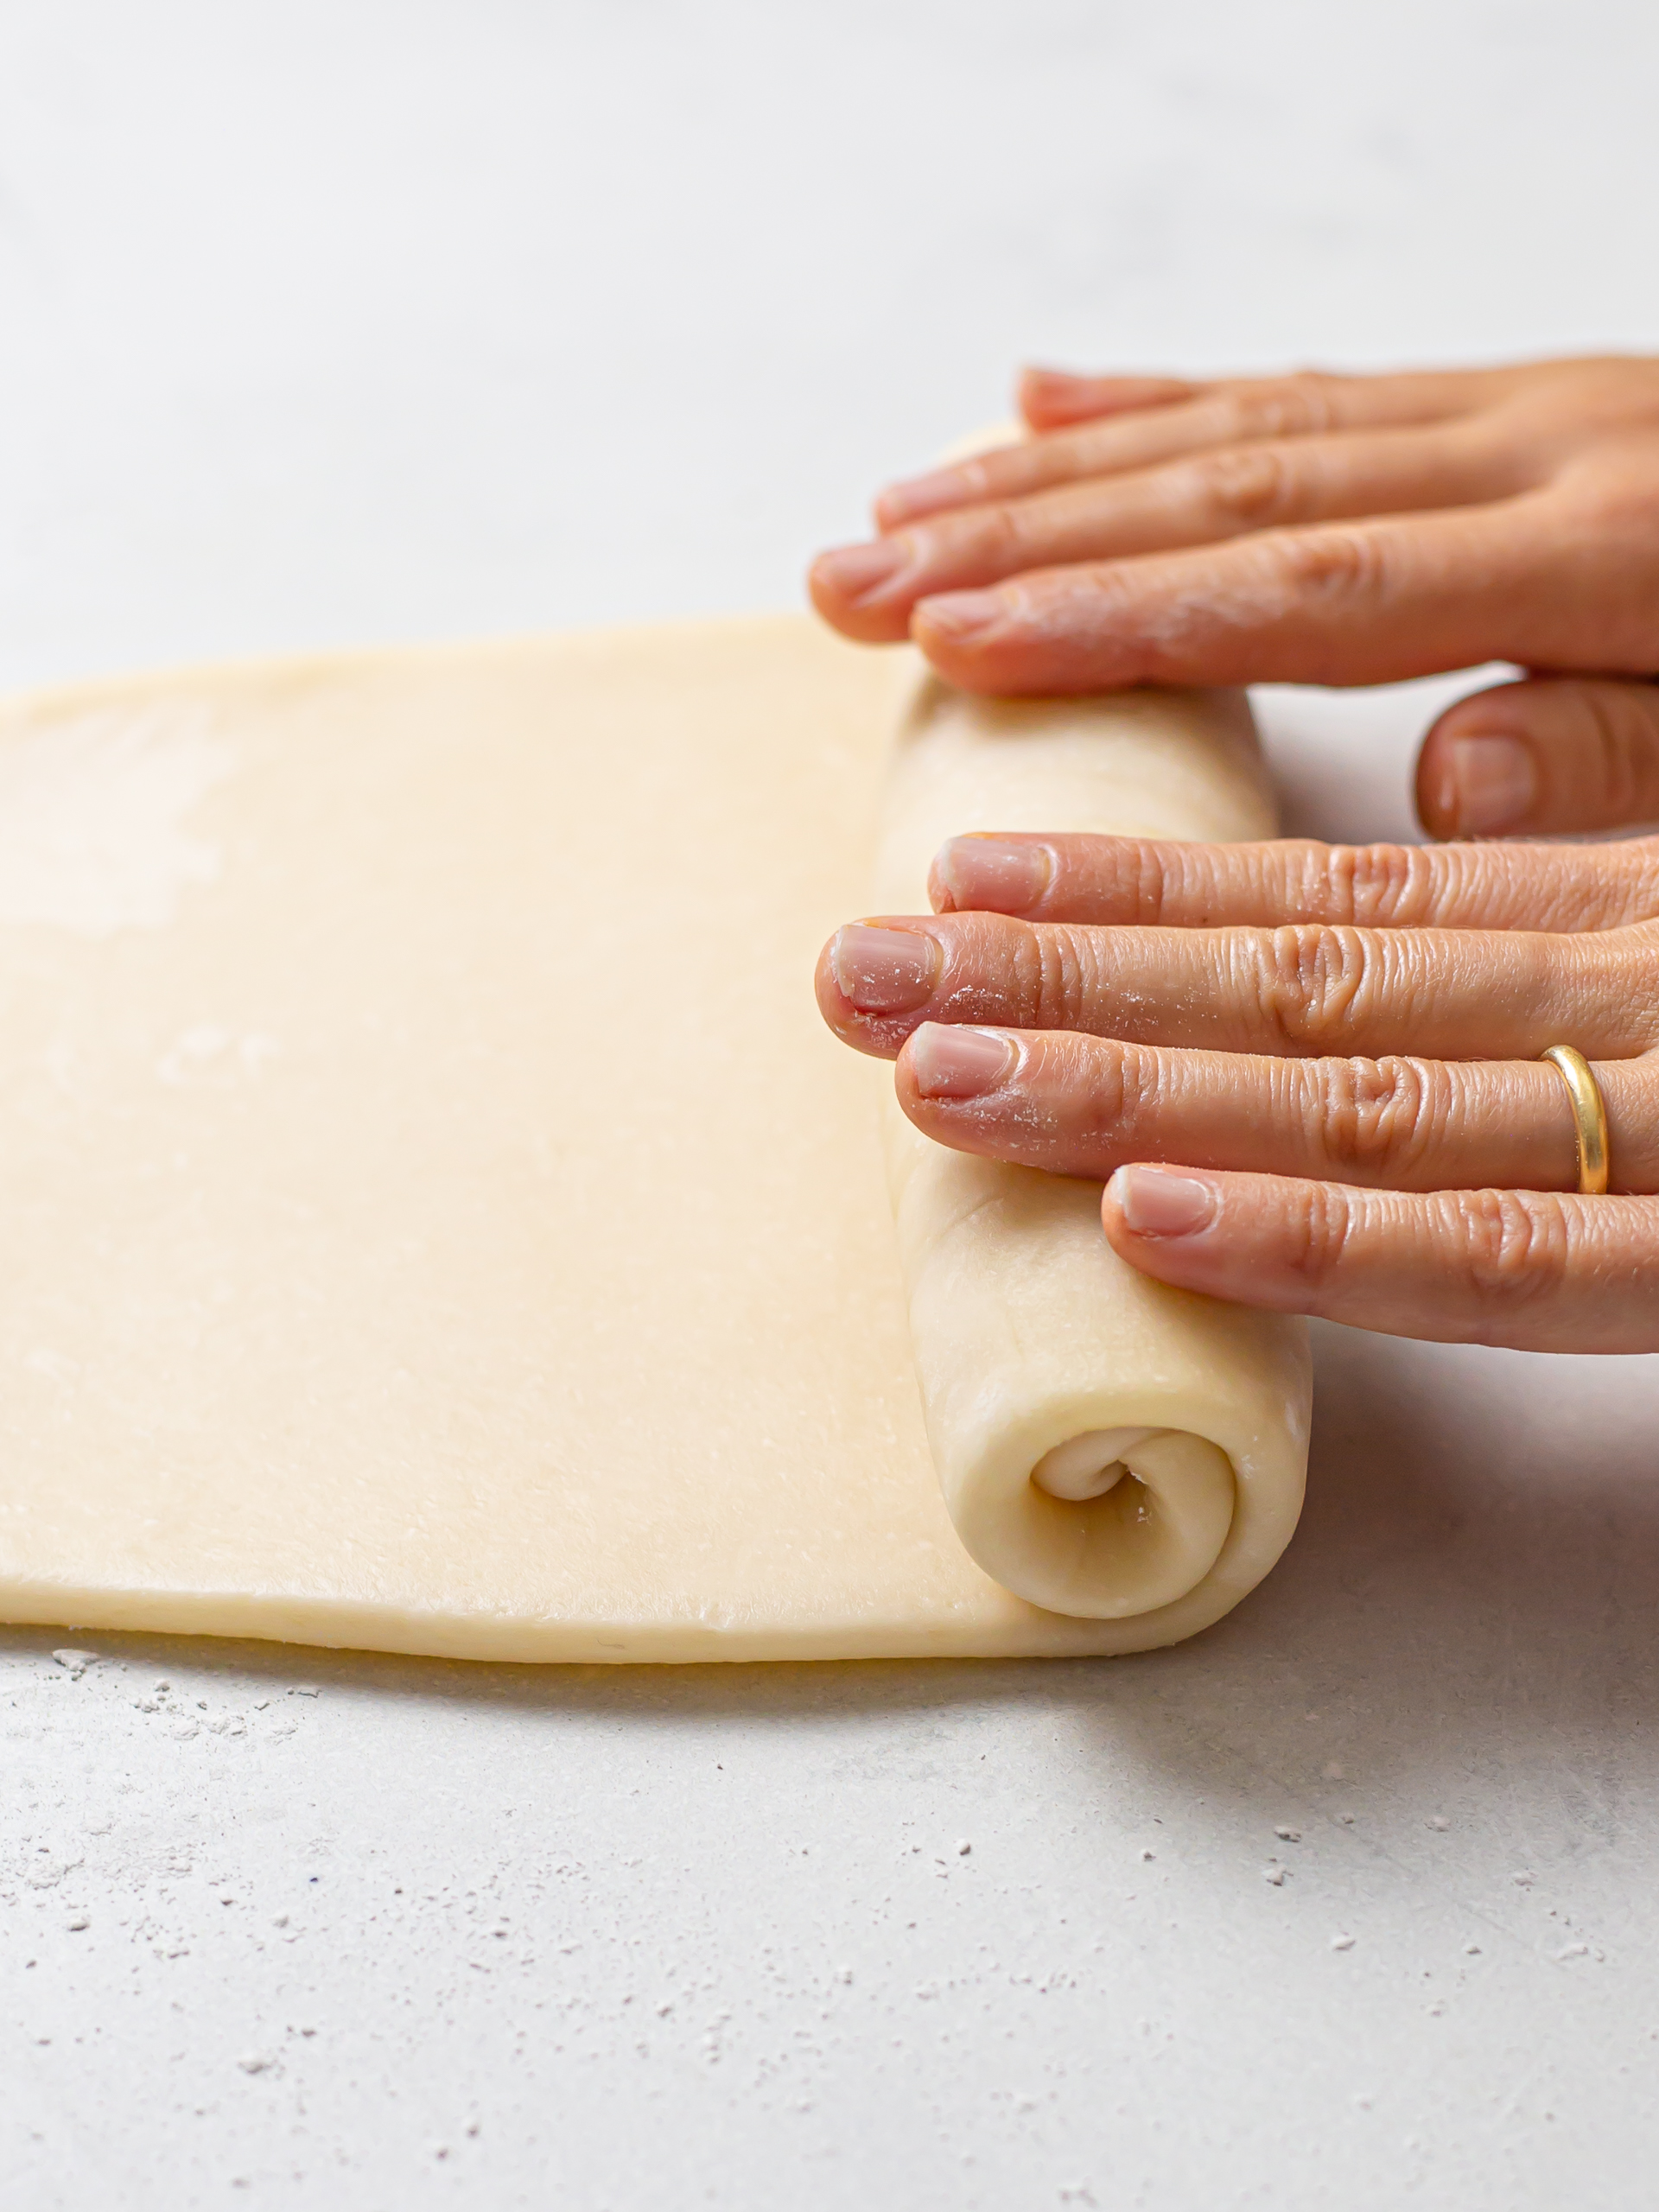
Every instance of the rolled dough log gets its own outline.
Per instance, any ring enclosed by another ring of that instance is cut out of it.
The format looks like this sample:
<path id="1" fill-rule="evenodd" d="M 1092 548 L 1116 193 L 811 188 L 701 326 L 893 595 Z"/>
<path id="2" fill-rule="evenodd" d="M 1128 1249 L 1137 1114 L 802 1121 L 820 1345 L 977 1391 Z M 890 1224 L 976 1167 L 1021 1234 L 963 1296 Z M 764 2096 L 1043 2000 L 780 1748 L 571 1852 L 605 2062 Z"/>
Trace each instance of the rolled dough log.
<path id="1" fill-rule="evenodd" d="M 1189 1596 L 1138 1617 L 1088 1618 L 1034 1605 L 976 1565 L 950 1522 L 925 1435 L 877 1127 L 891 1076 L 830 1039 L 810 1000 L 811 963 L 830 930 L 865 906 L 894 709 L 895 664 L 786 619 L 211 672 L 63 693 L 0 709 L 0 1618 L 91 1629 L 163 1629 L 493 1659 L 637 1661 L 1094 1653 L 1166 1642 L 1216 1617 L 1272 1555 L 1248 1504 L 1273 1418 L 1290 1468 L 1305 1400 L 1289 1337 L 1168 1292 L 1113 1286 L 1112 1376 L 1141 1366 L 1141 1397 L 1109 1389 L 1110 1421 L 1186 1427 L 1230 1456 L 1239 1487 L 1217 1565 Z M 1102 1340 L 1092 1319 L 1053 1294 L 1059 1266 L 1092 1298 L 1104 1255 L 1089 1188 L 998 1177 L 993 1202 L 1032 1281 L 1032 1414 L 1001 1363 L 979 1378 L 941 1348 L 952 1328 L 1020 1329 L 1007 1264 L 986 1270 L 974 1163 L 915 1155 L 899 1202 L 916 1340 L 947 1484 L 977 1552 L 998 1471 L 1104 1418 L 1097 1381 L 1065 1397 Z M 1256 772 L 1209 706 L 1135 707 L 1141 768 L 1184 760 L 1113 818 L 1193 835 L 1223 831 Z M 906 906 L 934 832 L 1029 820 L 991 786 L 925 793 L 925 738 L 901 753 L 881 872 Z M 999 1376 L 1003 1457 L 970 1448 L 976 1388 Z M 1294 1518 L 1287 1473 L 1275 1527 Z"/>
<path id="2" fill-rule="evenodd" d="M 1218 1618 L 1267 1573 L 1293 1534 L 1303 1497 L 1309 1377 L 1301 1324 L 1207 1300 L 1151 1282 L 1116 1257 L 1099 1226 L 1100 1188 L 945 1151 L 918 1133 L 893 1104 L 886 1116 L 887 1154 L 925 1422 L 950 1516 L 967 1550 L 998 1582 L 1043 1607 L 1115 1624 L 1126 1648 L 1173 1640 Z M 1146 693 L 1080 701 L 982 702 L 919 677 L 900 721 L 875 872 L 880 910 L 925 913 L 927 863 L 947 836 L 963 830 L 1075 830 L 1226 840 L 1272 835 L 1274 807 L 1246 706 L 1238 695 Z"/>

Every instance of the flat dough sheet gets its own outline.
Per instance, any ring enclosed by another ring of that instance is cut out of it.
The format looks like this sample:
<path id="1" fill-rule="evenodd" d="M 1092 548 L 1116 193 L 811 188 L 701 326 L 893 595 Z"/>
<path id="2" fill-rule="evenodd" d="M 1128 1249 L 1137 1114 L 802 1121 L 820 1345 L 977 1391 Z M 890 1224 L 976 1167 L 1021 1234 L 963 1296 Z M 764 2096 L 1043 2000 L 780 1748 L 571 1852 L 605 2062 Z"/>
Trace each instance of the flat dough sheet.
<path id="1" fill-rule="evenodd" d="M 924 1435 L 877 1122 L 889 1074 L 833 1042 L 813 1007 L 811 964 L 828 931 L 868 903 L 896 664 L 785 619 L 190 674 L 29 701 L 0 715 L 0 1200 L 9 1232 L 0 1287 L 0 1617 L 91 1629 L 146 1627 L 492 1659 L 610 1662 L 1093 1652 L 1122 1645 L 1122 1624 L 1046 1612 L 988 1580 L 953 1532 Z"/>

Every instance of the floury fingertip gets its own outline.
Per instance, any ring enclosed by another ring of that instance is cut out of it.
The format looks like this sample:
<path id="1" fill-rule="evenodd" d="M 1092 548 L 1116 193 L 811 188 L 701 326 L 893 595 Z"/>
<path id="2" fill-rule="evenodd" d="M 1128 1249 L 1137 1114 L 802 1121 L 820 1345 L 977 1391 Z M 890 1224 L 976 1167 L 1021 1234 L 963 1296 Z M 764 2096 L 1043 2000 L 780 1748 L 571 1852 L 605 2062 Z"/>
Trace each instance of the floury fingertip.
<path id="1" fill-rule="evenodd" d="M 867 925 L 849 925 L 837 932 L 830 948 L 830 964 L 838 989 L 855 1011 L 870 1015 L 911 1012 L 926 1002 L 937 983 L 944 960 L 938 941 L 923 931 L 895 930 Z"/>

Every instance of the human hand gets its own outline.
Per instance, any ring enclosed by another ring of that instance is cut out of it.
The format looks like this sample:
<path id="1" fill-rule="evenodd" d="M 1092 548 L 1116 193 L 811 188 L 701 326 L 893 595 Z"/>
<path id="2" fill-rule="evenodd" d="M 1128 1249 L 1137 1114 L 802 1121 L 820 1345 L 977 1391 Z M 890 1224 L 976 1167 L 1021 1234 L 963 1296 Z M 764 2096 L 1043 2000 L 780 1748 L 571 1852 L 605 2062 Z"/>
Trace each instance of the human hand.
<path id="1" fill-rule="evenodd" d="M 818 1002 L 835 1033 L 861 1051 L 897 1058 L 896 1090 L 906 1114 L 928 1135 L 955 1148 L 1061 1173 L 1106 1179 L 1105 1233 L 1126 1261 L 1166 1282 L 1246 1304 L 1317 1314 L 1397 1334 L 1565 1351 L 1659 1350 L 1659 838 L 1592 847 L 1336 848 L 1299 840 L 1216 847 L 1097 836 L 953 838 L 934 862 L 932 915 L 854 924 L 832 938 L 818 964 Z M 1555 1043 L 1573 1044 L 1594 1062 L 1610 1124 L 1613 1197 L 1562 1196 L 1577 1185 L 1574 1123 L 1560 1075 L 1536 1056 Z"/>
<path id="2" fill-rule="evenodd" d="M 847 636 L 873 643 L 912 637 L 948 681 L 973 691 L 1075 693 L 1141 683 L 1370 684 L 1501 659 L 1551 674 L 1461 700 L 1430 731 L 1418 766 L 1418 806 L 1427 828 L 1442 836 L 1590 830 L 1659 819 L 1659 685 L 1640 680 L 1659 674 L 1659 359 L 1614 358 L 1555 361 L 1497 369 L 1354 377 L 1318 373 L 1208 383 L 1028 372 L 1020 396 L 1033 437 L 892 486 L 876 500 L 877 538 L 820 556 L 810 580 L 817 610 Z"/>

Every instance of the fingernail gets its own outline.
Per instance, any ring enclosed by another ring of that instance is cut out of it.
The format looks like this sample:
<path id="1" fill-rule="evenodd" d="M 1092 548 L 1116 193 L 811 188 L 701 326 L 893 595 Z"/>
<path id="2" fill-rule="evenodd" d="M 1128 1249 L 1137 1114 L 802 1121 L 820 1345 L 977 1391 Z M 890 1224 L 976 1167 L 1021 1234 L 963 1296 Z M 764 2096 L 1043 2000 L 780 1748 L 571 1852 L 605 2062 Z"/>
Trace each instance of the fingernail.
<path id="1" fill-rule="evenodd" d="M 1019 1056 L 1014 1039 L 995 1031 L 926 1023 L 913 1033 L 909 1045 L 909 1064 L 917 1089 L 925 1096 L 937 1098 L 972 1098 L 998 1087 L 1012 1071 Z"/>
<path id="2" fill-rule="evenodd" d="M 912 562 L 909 548 L 889 540 L 880 540 L 832 550 L 820 556 L 814 566 L 815 580 L 855 605 L 861 605 L 880 595 L 882 586 L 890 585 Z"/>
<path id="3" fill-rule="evenodd" d="M 1193 1178 L 1141 1166 L 1123 1166 L 1115 1172 L 1109 1186 L 1127 1227 L 1135 1234 L 1161 1237 L 1181 1236 L 1197 1232 L 1209 1224 L 1217 1211 L 1214 1187 Z"/>
<path id="4" fill-rule="evenodd" d="M 1046 847 L 979 836 L 950 838 L 940 850 L 934 866 L 957 911 L 977 910 L 1011 914 L 1021 913 L 1039 901 L 1052 879 L 1052 861 Z"/>
<path id="5" fill-rule="evenodd" d="M 995 591 L 982 591 L 944 594 L 923 601 L 918 611 L 928 626 L 943 633 L 952 642 L 962 644 L 982 642 L 1003 624 L 1010 610 L 1003 596 Z"/>
<path id="6" fill-rule="evenodd" d="M 927 933 L 855 925 L 839 930 L 831 946 L 831 966 L 839 988 L 857 1011 L 868 1014 L 904 1013 L 922 1005 L 931 994 L 943 962 L 938 942 Z"/>
<path id="7" fill-rule="evenodd" d="M 887 486 L 877 498 L 876 511 L 883 523 L 889 525 L 961 503 L 971 493 L 961 470 L 944 467 Z"/>
<path id="8" fill-rule="evenodd" d="M 1458 736 L 1451 741 L 1450 782 L 1453 826 L 1460 835 L 1489 835 L 1519 825 L 1527 818 L 1536 799 L 1539 782 L 1531 749 L 1521 740 L 1504 734 Z"/>

